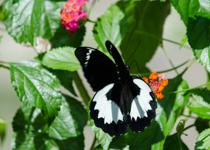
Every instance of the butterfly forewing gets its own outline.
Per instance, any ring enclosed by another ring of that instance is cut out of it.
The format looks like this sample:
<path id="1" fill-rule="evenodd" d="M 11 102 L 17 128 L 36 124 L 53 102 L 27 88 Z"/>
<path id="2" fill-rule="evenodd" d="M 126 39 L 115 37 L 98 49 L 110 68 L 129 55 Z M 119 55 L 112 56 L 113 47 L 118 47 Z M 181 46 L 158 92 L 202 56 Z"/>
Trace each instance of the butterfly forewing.
<path id="1" fill-rule="evenodd" d="M 108 57 L 98 50 L 92 48 L 86 47 L 81 47 L 76 49 L 75 54 L 78 59 L 79 60 L 84 72 L 84 74 L 89 83 L 94 91 L 97 91 L 101 89 L 107 85 L 111 83 L 114 83 L 117 79 L 117 73 L 115 65 Z"/>

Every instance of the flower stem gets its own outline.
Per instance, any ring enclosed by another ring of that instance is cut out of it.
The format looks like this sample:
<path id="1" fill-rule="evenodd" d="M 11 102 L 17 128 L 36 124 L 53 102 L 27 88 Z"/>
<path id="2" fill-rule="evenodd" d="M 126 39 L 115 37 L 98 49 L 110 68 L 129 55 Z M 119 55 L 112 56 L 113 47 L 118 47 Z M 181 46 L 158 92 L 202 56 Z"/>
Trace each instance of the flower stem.
<path id="1" fill-rule="evenodd" d="M 11 68 L 8 66 L 7 67 L 7 63 L 2 61 L 0 61 L 0 67 L 8 70 Z"/>
<path id="2" fill-rule="evenodd" d="M 77 88 L 80 94 L 81 98 L 82 98 L 84 103 L 86 106 L 87 108 L 89 105 L 90 97 L 82 82 L 82 81 L 77 71 L 74 76 L 74 80 Z"/>

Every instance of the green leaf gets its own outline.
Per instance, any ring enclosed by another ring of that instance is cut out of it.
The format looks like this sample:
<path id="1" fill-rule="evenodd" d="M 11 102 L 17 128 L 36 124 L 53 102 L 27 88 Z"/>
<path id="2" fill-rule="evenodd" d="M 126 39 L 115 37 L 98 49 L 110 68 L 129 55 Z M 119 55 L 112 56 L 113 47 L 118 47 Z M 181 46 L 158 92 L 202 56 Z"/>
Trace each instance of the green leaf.
<path id="1" fill-rule="evenodd" d="M 78 47 L 81 46 L 83 39 L 84 39 L 85 31 L 86 30 L 84 25 L 82 25 L 77 31 L 72 33 L 72 32 L 67 31 L 63 26 L 60 26 L 58 30 L 56 32 L 52 39 L 50 39 L 51 44 L 52 42 L 52 47 L 54 48 L 68 46 L 74 47 Z"/>
<path id="2" fill-rule="evenodd" d="M 189 20 L 187 28 L 187 34 L 189 42 L 192 48 L 197 49 L 201 49 L 206 47 L 210 45 L 210 19 L 208 19 L 201 17 L 199 17 L 195 19 L 191 18 Z"/>
<path id="3" fill-rule="evenodd" d="M 0 119 L 0 142 L 3 142 L 4 139 L 6 134 L 6 122 L 4 120 Z"/>
<path id="4" fill-rule="evenodd" d="M 210 128 L 208 129 L 207 129 L 202 132 L 201 133 L 197 139 L 196 145 L 195 146 L 195 150 L 209 150 L 210 148 Z"/>
<path id="5" fill-rule="evenodd" d="M 44 114 L 50 118 L 55 116 L 57 113 L 60 107 L 62 96 L 59 92 L 59 87 L 60 85 L 58 80 L 50 73 L 46 70 L 41 67 L 39 63 L 33 62 L 28 62 L 30 61 L 26 62 L 20 63 L 15 63 L 11 64 L 10 70 L 12 85 L 14 88 L 20 100 L 24 103 L 26 102 L 32 106 L 39 108 L 44 112 Z"/>
<path id="6" fill-rule="evenodd" d="M 122 20 L 124 16 L 124 14 L 120 8 L 116 5 L 112 5 L 105 13 L 105 14 L 100 17 L 94 27 L 93 33 L 94 33 L 95 40 L 96 40 L 100 48 L 106 52 L 105 41 L 108 40 L 112 41 L 117 47 L 119 46 L 122 39 L 121 38 L 120 28 L 120 23 Z"/>
<path id="7" fill-rule="evenodd" d="M 60 48 L 54 49 L 45 54 L 43 58 L 42 63 L 46 66 L 53 69 L 64 70 L 71 71 L 75 71 L 79 69 L 80 67 L 80 65 L 74 53 L 74 48 L 68 47 L 62 47 L 64 48 Z"/>
<path id="8" fill-rule="evenodd" d="M 178 150 L 176 149 L 183 150 L 188 150 L 188 148 L 183 142 L 179 136 L 178 134 L 175 134 L 168 136 L 166 139 L 164 146 L 164 150 L 169 150 L 167 149 L 174 150 Z"/>
<path id="9" fill-rule="evenodd" d="M 209 73 L 210 73 L 210 46 L 202 50 L 193 50 L 193 52 L 195 56 L 198 61 L 199 62 L 204 66 Z"/>
<path id="10" fill-rule="evenodd" d="M 195 114 L 204 119 L 210 119 L 210 98 L 209 100 L 210 91 L 206 89 L 193 89 L 195 90 L 191 90 L 190 93 L 192 93 L 192 98 L 191 102 L 188 106 L 191 112 L 195 113 Z"/>
<path id="11" fill-rule="evenodd" d="M 59 80 L 62 86 L 67 89 L 67 90 L 71 92 L 71 94 L 75 95 L 76 97 L 76 93 L 73 86 L 73 80 L 75 73 L 76 72 L 71 72 L 63 70 L 56 70 L 50 69 L 50 72 L 54 74 Z"/>
<path id="12" fill-rule="evenodd" d="M 171 0 L 171 2 L 175 8 L 179 13 L 182 19 L 187 27 L 187 35 L 189 40 L 189 44 L 190 44 L 192 48 L 197 49 L 201 49 L 206 47 L 210 45 L 210 35 L 209 37 L 210 29 L 210 1 L 208 0 Z"/>
<path id="13" fill-rule="evenodd" d="M 60 140 L 56 140 L 56 142 L 60 150 L 71 150 L 69 149 L 76 150 L 84 150 L 84 137 L 83 135 L 79 135 L 81 136 L 69 138 L 65 140 L 59 141 Z"/>
<path id="14" fill-rule="evenodd" d="M 71 97 L 65 96 L 66 100 L 63 100 L 60 110 L 57 117 L 55 119 L 52 123 L 49 129 L 49 136 L 56 139 L 61 140 L 63 140 L 71 137 L 75 137 L 80 135 L 83 133 L 83 129 L 86 124 L 87 120 L 87 113 L 83 106 L 82 107 L 81 103 Z"/>
<path id="15" fill-rule="evenodd" d="M 121 149 L 125 147 L 127 145 L 129 145 L 129 150 L 135 150 L 141 148 L 141 150 L 147 150 L 152 148 L 152 144 L 156 143 L 164 139 L 164 136 L 159 125 L 155 120 L 151 125 L 142 132 L 140 133 L 129 133 L 123 136 L 117 137 L 114 138 L 112 142 L 110 147 L 116 149 Z M 151 136 L 154 135 L 156 136 Z"/>
<path id="16" fill-rule="evenodd" d="M 92 129 L 95 134 L 95 136 L 97 140 L 99 145 L 98 147 L 99 147 L 101 146 L 103 150 L 109 150 L 109 146 L 112 140 L 112 137 L 102 131 L 102 129 L 98 128 L 94 125 L 94 121 L 93 120 L 89 120 L 89 122 L 88 122 Z"/>
<path id="17" fill-rule="evenodd" d="M 196 16 L 201 16 L 207 18 L 209 18 L 210 20 L 210 4 L 209 0 L 183 0 L 185 1 L 181 0 L 170 0 L 173 5 L 175 8 L 179 13 L 182 19 L 185 23 L 186 25 L 188 22 L 188 20 L 190 17 L 193 18 Z"/>
<path id="18" fill-rule="evenodd" d="M 120 27 L 121 25 L 121 33 L 123 33 L 123 38 L 120 47 L 121 51 L 126 63 L 130 67 L 132 72 L 148 72 L 145 68 L 146 63 L 151 59 L 160 43 L 161 43 L 162 39 L 163 26 L 166 18 L 170 12 L 170 4 L 167 0 L 167 2 L 153 1 L 143 0 L 141 1 L 130 1 L 129 4 L 122 2 L 124 4 L 119 4 L 121 9 L 123 9 L 125 13 L 125 16 L 121 22 Z"/>
<path id="19" fill-rule="evenodd" d="M 5 4 L 6 19 L 5 22 L 6 28 L 8 32 L 16 41 L 16 42 L 23 43 L 29 43 L 34 46 L 36 43 L 36 38 L 38 37 L 42 37 L 45 39 L 49 39 L 53 37 L 57 29 L 60 25 L 60 9 L 63 3 L 61 2 L 52 2 L 48 0 L 8 0 Z"/>
<path id="20" fill-rule="evenodd" d="M 141 0 L 143 1 L 124 1 L 119 2 L 115 5 L 111 6 L 105 14 L 99 18 L 94 28 L 94 36 L 100 48 L 105 49 L 104 44 L 105 40 L 109 40 L 113 42 L 116 46 L 120 48 L 122 52 L 122 56 L 124 57 L 126 64 L 128 64 L 131 69 L 131 72 L 135 73 L 140 70 L 142 72 L 146 72 L 145 65 L 152 57 L 161 41 L 162 37 L 163 26 L 164 22 L 170 11 L 170 6 L 169 2 L 165 2 L 153 1 Z M 135 69 L 139 67 L 141 69 Z M 141 58 L 138 56 L 142 56 Z"/>

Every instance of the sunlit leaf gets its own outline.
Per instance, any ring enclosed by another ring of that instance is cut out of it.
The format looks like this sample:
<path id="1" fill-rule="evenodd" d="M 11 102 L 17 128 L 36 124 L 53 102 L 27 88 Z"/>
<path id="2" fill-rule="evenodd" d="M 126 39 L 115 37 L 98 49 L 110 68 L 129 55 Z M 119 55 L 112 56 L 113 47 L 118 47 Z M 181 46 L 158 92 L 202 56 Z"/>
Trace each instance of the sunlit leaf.
<path id="1" fill-rule="evenodd" d="M 209 150 L 210 148 L 210 128 L 207 129 L 201 132 L 198 138 L 197 139 L 196 145 L 195 146 L 195 150 Z"/>
<path id="2" fill-rule="evenodd" d="M 60 48 L 54 49 L 45 54 L 43 58 L 42 63 L 46 66 L 53 69 L 64 70 L 71 71 L 75 71 L 79 69 L 80 67 L 80 65 L 74 53 L 75 48 L 67 47 L 62 47 L 64 48 Z"/>
<path id="3" fill-rule="evenodd" d="M 195 56 L 198 61 L 199 62 L 204 66 L 209 73 L 210 73 L 210 47 L 208 47 L 202 50 L 193 50 L 193 52 Z"/>
<path id="4" fill-rule="evenodd" d="M 65 95 L 65 99 L 62 102 L 62 104 L 59 112 L 58 115 L 52 123 L 49 129 L 49 136 L 54 138 L 56 139 L 63 140 L 71 137 L 75 137 L 80 135 L 83 133 L 83 129 L 87 121 L 87 113 L 81 103 L 70 97 L 66 96 Z"/>
<path id="5" fill-rule="evenodd" d="M 16 91 L 17 94 L 20 100 L 24 103 L 28 103 L 32 106 L 39 108 L 43 111 L 45 115 L 51 118 L 52 117 L 56 115 L 59 109 L 62 97 L 62 96 L 59 92 L 59 87 L 60 85 L 58 80 L 49 72 L 41 67 L 38 63 L 34 62 L 24 62 L 22 63 L 15 63 L 11 64 L 11 68 L 10 69 L 12 85 Z"/>
<path id="6" fill-rule="evenodd" d="M 48 0 L 8 0 L 8 2 L 4 5 L 9 5 L 9 7 L 6 7 L 8 14 L 5 21 L 6 28 L 9 33 L 17 42 L 22 43 L 30 43 L 31 45 L 35 45 L 36 43 L 36 38 L 38 37 L 42 37 L 45 39 L 50 39 L 55 33 L 57 29 L 60 25 L 60 14 L 61 6 L 64 4 L 61 2 L 52 2 Z"/>

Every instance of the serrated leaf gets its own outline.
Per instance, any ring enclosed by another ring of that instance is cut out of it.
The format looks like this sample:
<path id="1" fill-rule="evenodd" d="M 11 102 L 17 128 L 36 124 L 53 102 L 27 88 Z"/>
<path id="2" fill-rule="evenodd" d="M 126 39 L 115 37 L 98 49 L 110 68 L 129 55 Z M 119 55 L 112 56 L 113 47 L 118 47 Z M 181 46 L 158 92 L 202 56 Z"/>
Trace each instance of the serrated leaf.
<path id="1" fill-rule="evenodd" d="M 52 42 L 52 47 L 54 48 L 66 46 L 76 47 L 74 48 L 81 46 L 83 40 L 85 35 L 85 32 L 86 30 L 84 25 L 80 26 L 80 27 L 77 31 L 73 32 L 74 33 L 68 31 L 61 25 L 56 32 L 52 39 L 50 39 L 51 44 Z"/>
<path id="2" fill-rule="evenodd" d="M 207 129 L 201 132 L 198 138 L 197 139 L 196 145 L 195 146 L 195 150 L 209 150 L 210 148 L 210 128 Z"/>
<path id="3" fill-rule="evenodd" d="M 100 48 L 106 52 L 105 41 L 108 40 L 112 41 L 117 47 L 120 45 L 121 39 L 120 27 L 120 23 L 124 16 L 124 14 L 120 8 L 116 5 L 112 5 L 106 12 L 105 14 L 100 17 L 94 27 L 93 34 L 94 32 L 94 37 L 98 44 Z"/>
<path id="4" fill-rule="evenodd" d="M 11 4 L 9 5 L 10 6 L 5 8 L 8 15 L 6 18 L 5 22 L 6 28 L 8 32 L 17 42 L 22 43 L 29 43 L 34 46 L 36 43 L 36 38 L 38 37 L 42 37 L 45 39 L 50 39 L 54 34 L 57 29 L 60 25 L 60 13 L 61 7 L 63 3 L 59 2 L 52 2 L 48 0 L 15 0 L 17 1 L 12 0 L 8 0 L 5 5 Z"/>
<path id="5" fill-rule="evenodd" d="M 57 117 L 56 117 L 52 123 L 49 128 L 49 136 L 56 139 L 61 140 L 63 140 L 72 137 L 76 137 L 82 134 L 83 133 L 83 129 L 87 121 L 87 113 L 83 106 L 82 107 L 81 103 L 74 99 L 68 96 L 65 96 L 65 99 L 63 99 L 61 107 Z"/>
<path id="6" fill-rule="evenodd" d="M 57 113 L 59 109 L 62 97 L 62 96 L 59 92 L 59 87 L 60 85 L 58 80 L 50 73 L 46 70 L 41 67 L 38 63 L 34 62 L 31 62 L 27 61 L 29 62 L 18 63 L 14 63 L 10 65 L 10 70 L 12 86 L 13 86 L 20 100 L 24 103 L 26 102 L 32 106 L 39 108 L 44 112 L 44 114 L 50 118 L 55 116 Z"/>
<path id="7" fill-rule="evenodd" d="M 210 47 L 208 47 L 202 50 L 193 50 L 193 52 L 195 56 L 199 63 L 201 63 L 206 69 L 210 74 Z"/>
<path id="8" fill-rule="evenodd" d="M 64 48 L 60 48 L 54 49 L 45 54 L 43 58 L 42 63 L 46 66 L 53 69 L 64 70 L 71 71 L 75 71 L 79 69 L 80 67 L 80 65 L 74 53 L 74 48 L 68 47 L 62 47 Z"/>
<path id="9" fill-rule="evenodd" d="M 188 106 L 191 112 L 195 113 L 195 114 L 204 119 L 210 119 L 210 98 L 209 100 L 210 91 L 206 89 L 195 89 L 188 92 L 192 93 L 192 98 L 191 102 Z"/>

